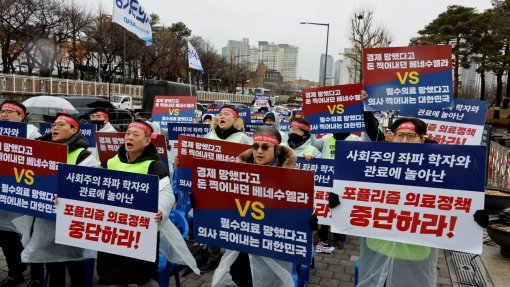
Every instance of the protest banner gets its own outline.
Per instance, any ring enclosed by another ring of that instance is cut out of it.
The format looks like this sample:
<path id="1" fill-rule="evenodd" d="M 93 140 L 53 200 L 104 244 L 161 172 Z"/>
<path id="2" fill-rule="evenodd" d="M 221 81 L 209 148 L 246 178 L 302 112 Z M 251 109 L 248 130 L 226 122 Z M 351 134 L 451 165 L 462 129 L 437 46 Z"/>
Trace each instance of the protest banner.
<path id="1" fill-rule="evenodd" d="M 310 264 L 312 256 L 312 234 L 308 223 L 313 211 L 313 173 L 308 171 L 250 164 L 230 163 L 199 159 L 193 159 L 193 191 L 196 201 L 194 209 L 193 232 L 195 241 L 200 243 L 302 264 Z"/>
<path id="2" fill-rule="evenodd" d="M 340 233 L 446 249 L 480 254 L 482 250 L 482 228 L 474 221 L 473 216 L 476 210 L 484 209 L 485 155 L 485 146 L 455 146 L 430 144 L 382 143 L 336 141 L 334 192 L 339 194 L 341 205 L 332 209 L 332 232 Z M 470 180 L 463 180 L 468 174 Z"/>
<path id="3" fill-rule="evenodd" d="M 67 162 L 67 145 L 54 143 L 30 140 L 22 138 L 0 136 L 0 176 L 1 180 L 0 205 L 0 209 L 43 218 L 51 220 L 55 220 L 54 200 L 57 184 L 58 163 Z"/>
<path id="4" fill-rule="evenodd" d="M 100 162 L 103 167 L 106 167 L 107 161 L 117 155 L 119 147 L 124 144 L 125 132 L 97 132 L 95 142 L 97 145 L 98 153 Z M 161 134 L 157 134 L 155 139 L 151 139 L 151 141 L 156 147 L 161 160 L 168 166 L 167 147 L 165 136 Z"/>
<path id="5" fill-rule="evenodd" d="M 256 110 L 257 110 L 263 107 L 271 108 L 270 107 L 270 102 L 269 104 L 270 98 L 270 96 L 262 95 L 256 95 L 255 97 L 254 95 L 253 106 Z"/>
<path id="6" fill-rule="evenodd" d="M 0 136 L 7 136 L 23 138 L 27 138 L 27 124 L 23 122 L 22 122 L 0 121 Z"/>
<path id="7" fill-rule="evenodd" d="M 363 78 L 364 88 L 369 96 L 365 102 L 365 111 L 401 110 L 426 108 L 431 109 L 436 109 L 452 107 L 453 103 L 452 74 L 451 67 L 452 51 L 449 45 L 433 46 L 392 47 L 380 48 L 371 48 L 363 49 Z"/>
<path id="8" fill-rule="evenodd" d="M 179 168 L 192 168 L 192 158 L 208 159 L 220 161 L 235 162 L 236 157 L 243 152 L 250 148 L 252 146 L 243 144 L 229 142 L 188 136 L 183 135 L 179 135 L 179 148 L 178 152 L 179 162 Z"/>
<path id="9" fill-rule="evenodd" d="M 169 122 L 180 123 L 192 123 L 195 117 L 196 103 L 196 96 L 155 96 L 152 114 L 152 121 L 156 122 L 160 125 L 163 134 L 166 134 L 168 125 Z"/>
<path id="10" fill-rule="evenodd" d="M 58 203 L 56 209 L 56 221 L 55 242 L 57 243 L 129 257 L 154 262 L 157 254 L 157 225 L 154 219 L 158 209 L 158 203 L 159 181 L 157 176 L 62 164 L 59 166 L 58 183 Z"/>
<path id="11" fill-rule="evenodd" d="M 360 131 L 364 131 L 365 127 L 363 115 L 363 103 L 361 99 L 362 84 L 352 84 L 347 85 L 321 87 L 317 88 L 303 89 L 303 115 L 311 123 L 311 133 L 338 133 Z"/>
<path id="12" fill-rule="evenodd" d="M 311 161 L 307 161 L 304 157 L 298 157 L 296 164 L 296 169 L 306 170 L 314 172 L 314 212 L 318 219 L 319 224 L 324 225 L 331 225 L 331 212 L 328 201 L 329 195 L 333 190 L 334 170 L 334 160 L 328 159 L 315 158 Z"/>
<path id="13" fill-rule="evenodd" d="M 251 122 L 251 116 L 250 109 L 248 108 L 245 108 L 241 109 L 237 109 L 238 114 L 240 118 L 242 118 L 245 124 Z"/>
<path id="14" fill-rule="evenodd" d="M 280 128 L 279 130 L 282 132 L 287 133 L 289 132 L 290 126 L 290 122 L 280 122 L 279 126 Z"/>
<path id="15" fill-rule="evenodd" d="M 263 112 L 251 112 L 250 117 L 250 122 L 248 123 L 255 124 L 261 124 L 263 123 L 263 119 L 265 115 L 265 113 Z"/>
<path id="16" fill-rule="evenodd" d="M 176 170 L 176 178 L 179 191 L 184 194 L 179 198 L 187 198 L 187 195 L 192 191 L 192 173 L 191 171 L 193 158 L 212 159 L 219 161 L 235 162 L 238 155 L 251 147 L 248 145 L 223 141 L 187 136 L 183 135 L 179 135 L 179 148 L 178 150 L 179 166 Z"/>
<path id="17" fill-rule="evenodd" d="M 453 108 L 438 110 L 425 109 L 400 111 L 400 116 L 405 117 L 414 117 L 423 120 L 427 125 L 427 132 L 425 136 L 436 141 L 440 144 L 469 145 L 480 145 L 482 140 L 488 106 L 488 102 L 476 100 L 457 99 Z"/>
<path id="18" fill-rule="evenodd" d="M 167 136 L 168 144 L 168 155 L 169 167 L 172 175 L 173 171 L 173 162 L 176 155 L 177 157 L 178 141 L 178 135 L 184 135 L 196 137 L 205 137 L 210 130 L 210 125 L 206 124 L 186 123 L 168 123 L 168 132 Z"/>

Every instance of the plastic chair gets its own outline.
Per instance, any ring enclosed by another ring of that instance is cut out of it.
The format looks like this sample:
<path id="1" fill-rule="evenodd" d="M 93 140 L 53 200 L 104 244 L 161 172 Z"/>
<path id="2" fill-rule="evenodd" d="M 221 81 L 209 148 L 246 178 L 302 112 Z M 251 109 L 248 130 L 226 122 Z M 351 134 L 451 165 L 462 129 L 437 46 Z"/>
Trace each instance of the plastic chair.
<path id="1" fill-rule="evenodd" d="M 159 255 L 158 274 L 158 282 L 160 287 L 166 287 L 170 286 L 170 277 L 174 276 L 177 287 L 179 287 L 180 283 L 179 266 L 171 262 L 167 261 L 165 257 L 161 254 Z M 188 223 L 184 214 L 184 211 L 178 209 L 172 210 L 169 217 L 172 222 L 182 234 L 183 238 L 186 238 L 189 232 L 189 228 Z"/>
<path id="2" fill-rule="evenodd" d="M 358 283 L 358 276 L 359 264 L 359 260 L 360 259 L 356 260 L 355 264 L 354 279 L 354 286 L 356 287 Z"/>
<path id="3" fill-rule="evenodd" d="M 314 259 L 315 250 L 313 248 L 312 250 L 312 261 L 310 265 L 305 265 L 293 264 L 292 275 L 292 277 L 294 281 L 295 287 L 304 287 L 309 281 L 309 276 L 310 268 L 315 268 Z"/>

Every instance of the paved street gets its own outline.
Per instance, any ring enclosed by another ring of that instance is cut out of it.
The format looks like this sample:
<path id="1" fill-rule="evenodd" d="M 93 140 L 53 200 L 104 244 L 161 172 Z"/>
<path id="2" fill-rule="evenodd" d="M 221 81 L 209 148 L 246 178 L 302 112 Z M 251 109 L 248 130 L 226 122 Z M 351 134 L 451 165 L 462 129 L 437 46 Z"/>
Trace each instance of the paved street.
<path id="1" fill-rule="evenodd" d="M 337 250 L 332 254 L 315 254 L 315 268 L 310 270 L 310 281 L 307 287 L 336 286 L 354 286 L 354 268 L 356 260 L 359 258 L 359 240 L 357 237 L 349 236 L 343 250 Z M 484 282 L 486 285 L 479 286 L 487 286 L 504 287 L 510 278 L 507 271 L 510 266 L 510 259 L 502 257 L 499 253 L 499 246 L 486 237 L 484 239 L 484 252 L 481 258 L 491 280 Z M 445 251 L 440 249 L 438 263 L 438 287 L 459 286 L 469 286 L 453 283 L 450 276 L 451 266 L 449 266 L 445 257 Z M 199 276 L 193 273 L 187 275 L 181 278 L 181 286 L 194 287 L 201 287 L 210 286 L 212 278 L 213 271 Z M 2 252 L 0 250 L 0 280 L 7 276 L 7 266 Z M 175 286 L 175 282 L 173 278 L 171 280 L 171 286 Z M 25 278 L 28 279 L 29 271 L 25 272 Z M 28 281 L 23 284 L 19 285 L 24 287 Z M 95 279 L 97 283 L 97 275 Z M 493 285 L 488 281 L 492 281 Z"/>

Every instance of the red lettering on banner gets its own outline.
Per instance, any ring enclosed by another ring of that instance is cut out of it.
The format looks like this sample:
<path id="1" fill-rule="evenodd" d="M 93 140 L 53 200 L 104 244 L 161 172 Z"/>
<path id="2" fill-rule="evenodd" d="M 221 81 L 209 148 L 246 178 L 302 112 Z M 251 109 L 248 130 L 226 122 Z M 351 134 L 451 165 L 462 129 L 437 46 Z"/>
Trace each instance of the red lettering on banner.
<path id="1" fill-rule="evenodd" d="M 454 231 L 457 220 L 456 216 L 449 217 L 449 223 L 448 220 L 448 216 L 433 214 L 407 211 L 403 210 L 398 213 L 394 209 L 378 208 L 374 208 L 367 206 L 354 205 L 350 214 L 350 222 L 352 226 L 369 227 L 388 230 L 395 229 L 402 232 L 425 234 L 430 234 L 438 237 L 442 237 L 445 231 L 450 231 L 445 235 L 449 238 L 454 237 Z"/>
<path id="2" fill-rule="evenodd" d="M 328 203 L 317 203 L 315 206 L 314 213 L 317 215 L 315 216 L 326 218 L 330 218 L 331 216 L 330 208 Z"/>

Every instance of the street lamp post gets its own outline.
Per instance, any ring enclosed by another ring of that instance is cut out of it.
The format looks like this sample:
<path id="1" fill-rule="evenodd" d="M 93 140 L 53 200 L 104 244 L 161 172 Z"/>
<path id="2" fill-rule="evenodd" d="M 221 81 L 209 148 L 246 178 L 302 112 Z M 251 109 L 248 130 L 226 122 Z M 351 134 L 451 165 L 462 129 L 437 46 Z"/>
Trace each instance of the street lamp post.
<path id="1" fill-rule="evenodd" d="M 325 58 L 324 63 L 324 73 L 323 82 L 323 86 L 326 86 L 326 78 L 327 64 L 328 50 L 329 32 L 329 23 L 320 23 L 304 22 L 300 22 L 300 24 L 318 25 L 321 26 L 327 26 L 327 33 Z"/>

